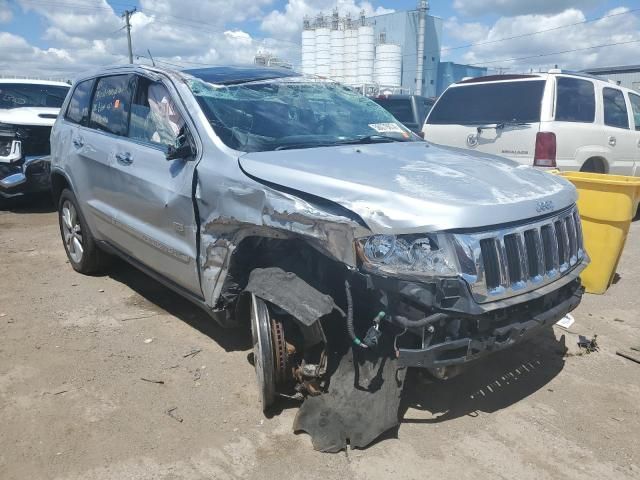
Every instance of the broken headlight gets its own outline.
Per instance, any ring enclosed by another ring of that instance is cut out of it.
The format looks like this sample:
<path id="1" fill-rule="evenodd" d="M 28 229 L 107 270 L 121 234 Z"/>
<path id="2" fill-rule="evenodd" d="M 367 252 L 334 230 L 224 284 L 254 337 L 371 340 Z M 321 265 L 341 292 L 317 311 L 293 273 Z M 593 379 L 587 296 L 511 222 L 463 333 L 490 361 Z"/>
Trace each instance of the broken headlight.
<path id="1" fill-rule="evenodd" d="M 358 240 L 358 252 L 365 269 L 393 275 L 430 276 L 452 276 L 458 273 L 457 263 L 448 246 L 445 234 L 432 234 L 392 235 L 375 235 Z"/>

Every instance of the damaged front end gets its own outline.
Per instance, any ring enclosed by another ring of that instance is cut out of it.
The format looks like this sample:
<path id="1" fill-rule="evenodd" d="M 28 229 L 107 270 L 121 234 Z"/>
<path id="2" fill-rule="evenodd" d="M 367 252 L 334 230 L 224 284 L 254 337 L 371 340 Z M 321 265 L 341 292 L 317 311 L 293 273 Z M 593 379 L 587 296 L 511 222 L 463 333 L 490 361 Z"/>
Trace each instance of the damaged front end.
<path id="1" fill-rule="evenodd" d="M 8 198 L 23 195 L 28 193 L 43 192 L 50 189 L 50 166 L 49 155 L 50 151 L 49 138 L 51 130 L 51 126 L 35 126 L 0 123 L 0 196 Z"/>
<path id="2" fill-rule="evenodd" d="M 226 285 L 236 285 L 235 320 L 250 320 L 254 344 L 254 359 L 262 404 L 265 411 L 280 397 L 303 400 L 293 428 L 310 434 L 316 450 L 335 452 L 348 446 L 363 448 L 388 429 L 397 425 L 401 396 L 408 366 L 426 369 L 436 378 L 445 379 L 460 373 L 465 364 L 529 338 L 555 322 L 579 305 L 583 290 L 578 277 L 588 260 L 583 248 L 577 212 L 574 208 L 506 229 L 421 235 L 370 235 L 352 241 L 357 263 L 353 267 L 310 247 L 305 241 L 262 237 L 240 247 L 239 256 L 228 273 Z M 522 245 L 514 249 L 506 247 L 494 256 L 490 244 L 497 246 Z M 544 236 L 549 225 L 558 228 L 553 238 Z M 247 265 L 258 266 L 242 279 Z"/>

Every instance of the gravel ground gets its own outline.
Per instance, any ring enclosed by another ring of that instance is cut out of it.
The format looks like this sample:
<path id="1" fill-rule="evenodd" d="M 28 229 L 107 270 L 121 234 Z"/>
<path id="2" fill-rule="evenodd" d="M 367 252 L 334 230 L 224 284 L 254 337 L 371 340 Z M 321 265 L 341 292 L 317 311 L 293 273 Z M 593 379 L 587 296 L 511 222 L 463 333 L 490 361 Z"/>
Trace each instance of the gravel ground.
<path id="1" fill-rule="evenodd" d="M 402 424 L 366 449 L 326 455 L 314 451 L 308 436 L 290 431 L 297 405 L 287 404 L 269 419 L 259 411 L 252 367 L 248 362 L 249 336 L 219 329 L 199 310 L 126 264 L 117 261 L 106 276 L 86 277 L 75 273 L 68 264 L 59 237 L 56 215 L 45 202 L 0 212 L 0 479 L 194 479 L 275 478 L 370 479 L 385 478 L 529 479 L 640 478 L 640 365 L 615 355 L 617 349 L 640 345 L 640 266 L 640 222 L 634 223 L 619 270 L 619 281 L 603 296 L 586 296 L 574 314 L 576 321 L 569 333 L 555 326 L 555 330 L 506 352 L 495 354 L 449 382 L 431 383 L 417 374 L 405 392 Z M 598 335 L 599 353 L 577 355 L 575 334 Z"/>

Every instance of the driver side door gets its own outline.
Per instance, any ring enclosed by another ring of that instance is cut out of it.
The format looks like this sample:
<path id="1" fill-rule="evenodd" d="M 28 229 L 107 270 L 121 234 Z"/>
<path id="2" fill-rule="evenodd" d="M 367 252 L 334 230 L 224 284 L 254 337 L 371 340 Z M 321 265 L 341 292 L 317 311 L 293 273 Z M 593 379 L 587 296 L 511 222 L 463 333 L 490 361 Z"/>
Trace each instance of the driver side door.
<path id="1" fill-rule="evenodd" d="M 197 264 L 196 222 L 192 198 L 192 187 L 196 158 L 166 160 L 167 146 L 175 144 L 176 138 L 188 128 L 185 124 L 181 104 L 173 94 L 170 85 L 138 75 L 136 79 L 127 136 L 117 143 L 114 154 L 113 171 L 116 208 L 117 238 L 112 238 L 119 248 L 135 259 L 196 296 L 202 297 Z"/>

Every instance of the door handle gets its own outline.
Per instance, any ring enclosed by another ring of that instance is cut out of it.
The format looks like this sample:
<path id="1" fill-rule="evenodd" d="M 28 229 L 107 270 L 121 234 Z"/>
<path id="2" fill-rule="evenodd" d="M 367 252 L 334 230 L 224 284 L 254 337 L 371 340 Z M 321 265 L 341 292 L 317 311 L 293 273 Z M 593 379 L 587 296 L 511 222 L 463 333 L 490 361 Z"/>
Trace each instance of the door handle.
<path id="1" fill-rule="evenodd" d="M 120 152 L 115 154 L 115 156 L 118 163 L 125 166 L 131 165 L 133 163 L 133 159 L 130 153 L 128 152 Z"/>
<path id="2" fill-rule="evenodd" d="M 84 144 L 82 137 L 77 137 L 79 138 L 74 138 L 72 141 L 73 145 L 77 148 L 81 148 Z"/>
<path id="3" fill-rule="evenodd" d="M 612 136 L 609 136 L 608 138 L 608 142 L 611 147 L 612 145 L 612 147 L 616 145 L 616 137 Z"/>

